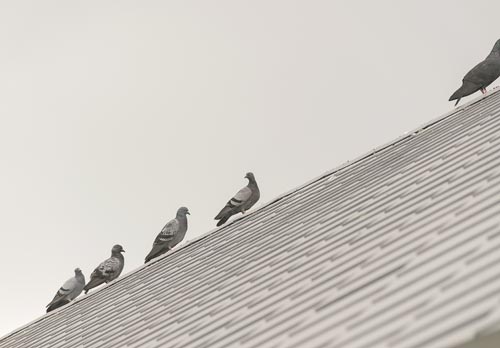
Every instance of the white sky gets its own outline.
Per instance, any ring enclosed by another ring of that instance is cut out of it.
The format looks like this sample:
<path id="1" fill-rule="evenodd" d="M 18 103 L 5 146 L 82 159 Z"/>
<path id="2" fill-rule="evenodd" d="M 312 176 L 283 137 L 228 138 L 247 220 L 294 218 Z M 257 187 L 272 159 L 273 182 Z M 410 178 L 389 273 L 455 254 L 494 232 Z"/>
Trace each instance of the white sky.
<path id="1" fill-rule="evenodd" d="M 92 269 L 109 256 L 111 246 L 117 242 L 125 246 L 125 274 L 141 265 L 157 233 L 182 204 L 191 210 L 187 241 L 215 228 L 215 214 L 237 190 L 246 184 L 244 173 L 253 170 L 263 193 L 257 206 L 454 108 L 448 97 L 460 86 L 463 75 L 488 54 L 499 35 L 500 1 L 313 1 L 271 0 L 183 1 L 34 1 L 0 1 L 0 118 L 0 173 L 0 270 L 3 280 L 0 289 L 0 336 L 42 315 L 46 305 L 76 266 L 81 268 L 88 279 Z"/>

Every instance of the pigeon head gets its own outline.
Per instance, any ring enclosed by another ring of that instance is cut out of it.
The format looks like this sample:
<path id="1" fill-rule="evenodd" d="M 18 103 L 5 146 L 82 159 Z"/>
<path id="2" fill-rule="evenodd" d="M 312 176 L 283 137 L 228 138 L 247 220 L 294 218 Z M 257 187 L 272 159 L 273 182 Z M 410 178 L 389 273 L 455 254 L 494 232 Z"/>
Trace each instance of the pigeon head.
<path id="1" fill-rule="evenodd" d="M 125 251 L 122 246 L 117 244 L 118 245 L 114 245 L 112 249 L 112 253 L 118 253 L 125 252 Z"/>
<path id="2" fill-rule="evenodd" d="M 248 174 L 247 172 L 244 178 L 246 178 L 250 181 L 253 182 L 251 181 L 255 182 L 255 178 L 253 173 L 252 172 L 248 172 Z"/>
<path id="3" fill-rule="evenodd" d="M 188 208 L 184 207 L 180 207 L 177 212 L 177 215 L 180 216 L 190 215 Z"/>
<path id="4" fill-rule="evenodd" d="M 77 268 L 74 270 L 75 274 L 81 274 L 82 272 L 80 268 Z"/>

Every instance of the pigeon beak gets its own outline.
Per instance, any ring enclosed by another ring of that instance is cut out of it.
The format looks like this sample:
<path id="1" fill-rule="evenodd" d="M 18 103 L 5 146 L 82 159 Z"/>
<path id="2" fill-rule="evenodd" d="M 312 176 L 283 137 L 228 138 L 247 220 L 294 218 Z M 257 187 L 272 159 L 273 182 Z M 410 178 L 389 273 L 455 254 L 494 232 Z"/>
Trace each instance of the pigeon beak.
<path id="1" fill-rule="evenodd" d="M 121 252 L 125 252 L 124 248 L 123 250 L 122 248 Z"/>
<path id="2" fill-rule="evenodd" d="M 190 215 L 190 212 L 186 212 L 187 215 Z"/>

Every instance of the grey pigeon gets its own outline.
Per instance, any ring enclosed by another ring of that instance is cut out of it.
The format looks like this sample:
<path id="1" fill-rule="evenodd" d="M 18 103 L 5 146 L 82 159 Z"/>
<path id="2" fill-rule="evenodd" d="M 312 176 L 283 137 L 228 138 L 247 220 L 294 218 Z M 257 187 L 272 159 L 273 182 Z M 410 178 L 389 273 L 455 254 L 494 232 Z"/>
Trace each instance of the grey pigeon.
<path id="1" fill-rule="evenodd" d="M 220 226 L 226 222 L 231 216 L 241 212 L 244 214 L 246 210 L 250 209 L 260 198 L 260 192 L 253 173 L 249 172 L 245 176 L 249 181 L 248 185 L 243 188 L 237 192 L 235 196 L 229 200 L 225 206 L 218 214 L 215 218 L 215 220 L 219 220 L 216 226 Z"/>
<path id="2" fill-rule="evenodd" d="M 448 101 L 457 100 L 455 106 L 457 105 L 461 98 L 474 93 L 480 90 L 483 94 L 486 93 L 486 87 L 495 81 L 500 75 L 500 38 L 495 44 L 492 50 L 485 60 L 482 61 L 469 71 L 462 80 L 463 84 L 449 99 Z"/>
<path id="3" fill-rule="evenodd" d="M 67 280 L 58 291 L 51 302 L 46 306 L 47 310 L 47 313 L 68 303 L 80 295 L 85 285 L 85 278 L 82 272 L 79 268 L 74 269 L 75 276 Z"/>
<path id="4" fill-rule="evenodd" d="M 159 256 L 165 253 L 170 250 L 175 246 L 182 241 L 186 233 L 188 227 L 187 216 L 185 215 L 191 215 L 186 207 L 182 207 L 177 210 L 176 217 L 167 223 L 163 228 L 154 241 L 152 249 L 145 259 L 145 263 L 149 262 L 150 260 Z"/>
<path id="5" fill-rule="evenodd" d="M 89 290 L 102 284 L 107 283 L 119 277 L 123 269 L 124 265 L 124 256 L 120 253 L 125 252 L 121 245 L 114 245 L 111 251 L 111 256 L 100 264 L 96 269 L 92 272 L 90 281 L 84 286 L 85 294 L 87 294 Z"/>

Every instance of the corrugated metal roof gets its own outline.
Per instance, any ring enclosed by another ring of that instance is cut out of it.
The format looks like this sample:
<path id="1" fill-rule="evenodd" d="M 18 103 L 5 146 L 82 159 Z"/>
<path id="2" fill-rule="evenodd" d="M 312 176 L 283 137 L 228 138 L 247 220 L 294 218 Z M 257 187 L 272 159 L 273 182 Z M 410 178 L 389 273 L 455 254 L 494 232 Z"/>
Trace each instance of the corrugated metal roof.
<path id="1" fill-rule="evenodd" d="M 320 177 L 241 218 L 123 277 L 103 289 L 82 297 L 70 305 L 46 315 L 1 339 L 0 348 L 15 347 L 23 348 L 192 347 L 448 347 L 471 339 L 484 329 L 500 323 L 500 93 L 493 92 L 369 154 Z"/>

